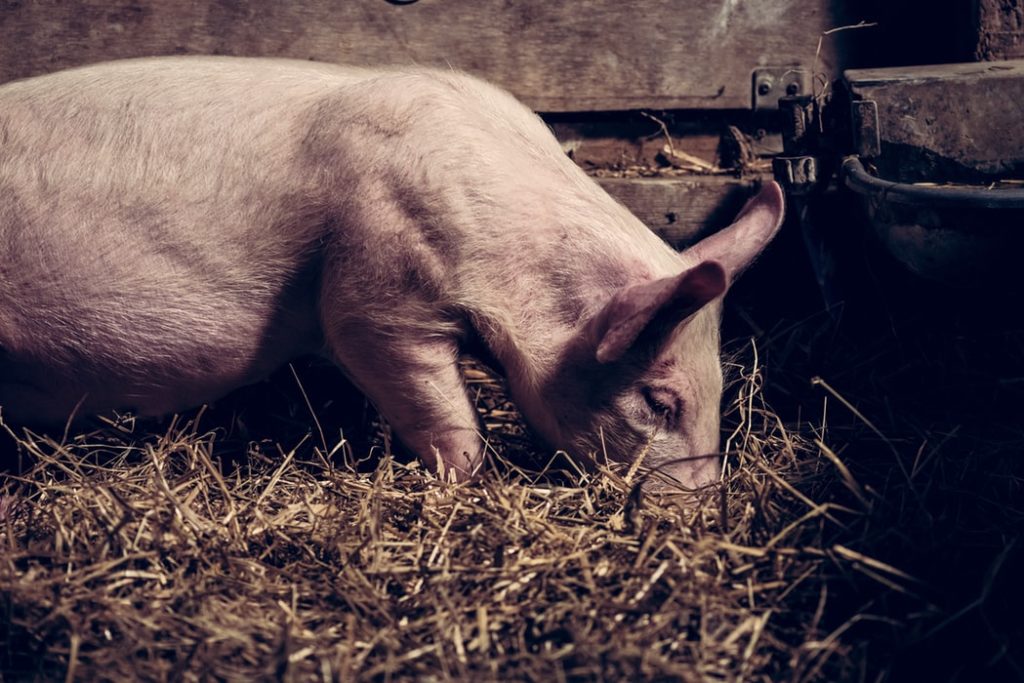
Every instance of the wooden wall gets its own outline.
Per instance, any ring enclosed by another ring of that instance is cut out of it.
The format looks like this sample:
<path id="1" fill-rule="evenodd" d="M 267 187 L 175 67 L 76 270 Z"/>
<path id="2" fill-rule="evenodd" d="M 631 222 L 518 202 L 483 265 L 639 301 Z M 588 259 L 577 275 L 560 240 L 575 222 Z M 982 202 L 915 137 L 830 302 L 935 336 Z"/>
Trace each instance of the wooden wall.
<path id="1" fill-rule="evenodd" d="M 175 54 L 216 54 L 282 57 L 369 65 L 411 62 L 466 70 L 506 87 L 534 109 L 565 118 L 574 112 L 696 110 L 709 113 L 691 115 L 687 126 L 698 128 L 676 146 L 710 161 L 726 125 L 743 119 L 752 132 L 772 125 L 750 117 L 754 68 L 783 65 L 835 78 L 843 68 L 964 60 L 974 57 L 1011 56 L 1022 49 L 1021 0 L 419 0 L 9 0 L 0 0 L 0 83 L 83 64 L 119 58 Z M 664 179 L 607 178 L 599 181 L 668 241 L 681 244 L 724 224 L 752 187 L 752 182 L 717 175 Z M 838 32 L 818 41 L 825 30 L 862 21 L 878 21 L 876 28 Z M 600 133 L 618 149 L 632 149 L 626 132 Z M 656 151 L 661 145 L 653 122 L 645 135 Z M 573 136 L 593 126 L 555 126 Z"/>
<path id="2" fill-rule="evenodd" d="M 387 0 L 1 0 L 0 5 L 0 82 L 91 62 L 126 57 L 190 53 L 285 57 L 357 64 L 415 63 L 467 70 L 503 85 L 536 110 L 552 112 L 649 108 L 746 109 L 751 106 L 752 70 L 761 65 L 813 67 L 819 33 L 844 20 L 833 8 L 835 0 L 703 0 L 698 2 L 645 0 L 418 0 L 406 5 Z M 833 72 L 838 66 L 829 40 L 818 60 L 818 70 Z"/>
<path id="3" fill-rule="evenodd" d="M 975 55 L 978 59 L 1013 59 L 1024 58 L 1024 0 L 978 0 L 977 36 Z"/>

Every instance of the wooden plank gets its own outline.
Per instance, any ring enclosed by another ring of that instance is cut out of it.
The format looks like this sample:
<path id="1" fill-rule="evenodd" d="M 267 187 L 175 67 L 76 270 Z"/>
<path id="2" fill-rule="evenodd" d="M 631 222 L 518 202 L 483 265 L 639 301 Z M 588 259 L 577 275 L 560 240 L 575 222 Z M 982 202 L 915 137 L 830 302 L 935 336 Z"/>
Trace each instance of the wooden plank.
<path id="1" fill-rule="evenodd" d="M 678 178 L 601 178 L 597 181 L 610 194 L 621 202 L 649 227 L 673 246 L 682 247 L 693 243 L 697 240 L 730 224 L 755 187 L 754 179 L 741 179 L 725 176 L 691 176 Z"/>
<path id="2" fill-rule="evenodd" d="M 78 0 L 0 1 L 0 82 L 93 62 L 130 57 L 188 53 L 272 56 L 367 65 L 398 63 L 457 67 L 501 84 L 538 111 L 588 111 L 645 108 L 747 109 L 751 106 L 752 70 L 759 65 L 813 65 L 819 33 L 842 22 L 833 7 L 839 0 L 784 0 L 683 2 L 591 0 L 585 3 L 543 0 L 422 0 L 400 5 L 381 0 L 326 1 L 322 0 Z M 831 40 L 826 40 L 816 68 L 824 73 L 838 73 Z"/>
<path id="3" fill-rule="evenodd" d="M 925 181 L 962 181 L 985 180 L 984 176 L 1020 176 L 1024 171 L 1024 130 L 1019 123 L 1024 120 L 1024 60 L 857 70 L 848 70 L 844 75 L 855 98 L 876 101 L 882 148 L 882 155 L 877 162 L 883 178 L 908 182 Z"/>
<path id="4" fill-rule="evenodd" d="M 669 112 L 658 117 L 642 112 L 629 112 L 622 114 L 569 118 L 566 114 L 548 118 L 548 124 L 566 152 L 582 167 L 589 171 L 600 169 L 626 170 L 631 167 L 656 167 L 670 165 L 673 151 L 694 159 L 696 164 L 707 170 L 714 168 L 732 168 L 737 162 L 734 138 L 741 135 L 751 154 L 759 156 L 769 156 L 782 153 L 781 134 L 766 129 L 770 125 L 761 117 L 737 117 L 734 112 Z"/>
<path id="5" fill-rule="evenodd" d="M 950 83 L 980 83 L 994 84 L 1009 78 L 1017 78 L 1024 74 L 1024 60 L 1008 60 L 994 63 L 966 63 L 926 65 L 863 69 L 849 69 L 844 74 L 846 80 L 858 88 L 879 87 L 899 84 Z"/>
<path id="6" fill-rule="evenodd" d="M 663 156 L 663 150 L 670 138 L 674 147 L 698 158 L 710 165 L 721 166 L 720 151 L 722 126 L 683 131 L 671 130 L 668 138 L 655 122 L 647 122 L 647 130 L 639 130 L 615 121 L 597 128 L 591 124 L 576 125 L 563 123 L 549 124 L 564 149 L 580 166 L 589 171 L 596 169 L 623 169 L 633 166 L 657 167 Z"/>

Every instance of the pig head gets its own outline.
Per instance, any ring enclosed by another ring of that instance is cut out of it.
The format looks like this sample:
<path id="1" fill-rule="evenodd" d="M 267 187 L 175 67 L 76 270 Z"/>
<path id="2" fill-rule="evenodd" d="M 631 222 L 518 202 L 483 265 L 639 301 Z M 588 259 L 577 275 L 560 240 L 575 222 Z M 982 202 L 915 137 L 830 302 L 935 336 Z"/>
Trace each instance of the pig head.
<path id="1" fill-rule="evenodd" d="M 689 488 L 716 476 L 721 385 L 718 332 L 721 296 L 772 238 L 782 219 L 782 195 L 768 182 L 732 226 L 679 253 L 668 247 L 567 158 L 543 122 L 505 92 L 462 73 L 424 69 L 360 69 L 292 61 L 225 58 L 154 58 L 97 65 L 0 86 L 0 415 L 7 420 L 54 423 L 115 408 L 156 415 L 194 406 L 261 378 L 299 354 L 318 353 L 334 361 L 373 402 L 409 448 L 444 476 L 469 477 L 483 462 L 484 436 L 456 362 L 468 339 L 478 340 L 506 374 L 512 396 L 535 431 L 551 445 L 582 457 L 643 462 Z"/>
<path id="2" fill-rule="evenodd" d="M 610 298 L 584 318 L 575 335 L 570 337 L 557 363 L 536 392 L 521 391 L 517 404 L 552 444 L 602 460 L 632 461 L 638 459 L 656 474 L 646 482 L 653 488 L 696 488 L 717 478 L 720 471 L 719 433 L 722 372 L 719 357 L 719 327 L 723 295 L 739 274 L 748 267 L 776 233 L 783 219 L 783 196 L 777 184 L 768 183 L 751 199 L 733 224 L 680 254 L 680 273 L 630 283 L 615 291 Z"/>

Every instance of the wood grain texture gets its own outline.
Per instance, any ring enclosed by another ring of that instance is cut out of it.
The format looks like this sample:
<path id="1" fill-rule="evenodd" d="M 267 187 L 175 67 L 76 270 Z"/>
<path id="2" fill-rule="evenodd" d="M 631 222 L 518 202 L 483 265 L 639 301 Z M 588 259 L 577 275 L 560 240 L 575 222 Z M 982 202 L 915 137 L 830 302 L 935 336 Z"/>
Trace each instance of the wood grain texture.
<path id="1" fill-rule="evenodd" d="M 422 0 L 402 6 L 382 0 L 196 0 L 188 3 L 175 0 L 1 0 L 0 5 L 0 82 L 114 58 L 193 53 L 283 57 L 365 65 L 407 63 L 460 68 L 502 85 L 537 111 L 588 111 L 645 108 L 745 109 L 751 106 L 751 70 L 760 64 L 812 66 L 819 34 L 842 20 L 832 8 L 839 0 L 786 0 L 677 2 L 604 0 L 562 2 L 552 0 Z M 837 73 L 828 40 L 817 69 Z"/>
<path id="2" fill-rule="evenodd" d="M 753 192 L 756 184 L 753 179 L 740 179 L 724 176 L 693 176 L 682 178 L 602 178 L 597 181 L 605 190 L 628 208 L 651 229 L 673 246 L 683 247 L 730 224 L 740 209 Z"/>

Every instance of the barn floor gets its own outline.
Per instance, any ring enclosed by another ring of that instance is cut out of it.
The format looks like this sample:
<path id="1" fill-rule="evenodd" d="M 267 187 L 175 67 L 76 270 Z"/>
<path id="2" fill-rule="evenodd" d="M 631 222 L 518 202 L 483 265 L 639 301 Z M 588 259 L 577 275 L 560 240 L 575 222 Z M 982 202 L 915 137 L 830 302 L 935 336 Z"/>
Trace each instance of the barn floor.
<path id="1" fill-rule="evenodd" d="M 156 424 L 124 419 L 85 434 L 4 436 L 11 457 L 0 485 L 0 670 L 4 680 L 624 680 L 1009 680 L 1024 678 L 1024 598 L 1018 582 L 1024 570 L 1024 329 L 993 294 L 938 291 L 872 268 L 854 272 L 858 302 L 826 314 L 783 242 L 734 291 L 726 321 L 730 377 L 725 424 L 732 448 L 723 484 L 694 500 L 640 497 L 635 485 L 644 472 L 608 471 L 587 475 L 533 447 L 494 379 L 475 365 L 466 374 L 496 444 L 492 467 L 479 483 L 445 486 L 391 448 L 388 435 L 358 395 L 337 392 L 344 380 L 319 366 L 298 366 L 205 410 Z"/>

